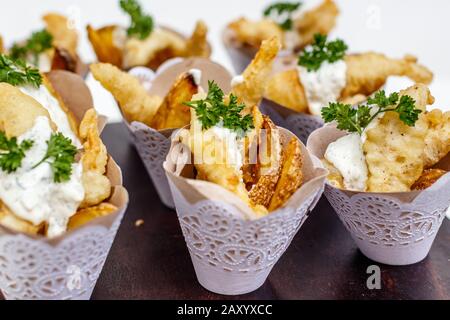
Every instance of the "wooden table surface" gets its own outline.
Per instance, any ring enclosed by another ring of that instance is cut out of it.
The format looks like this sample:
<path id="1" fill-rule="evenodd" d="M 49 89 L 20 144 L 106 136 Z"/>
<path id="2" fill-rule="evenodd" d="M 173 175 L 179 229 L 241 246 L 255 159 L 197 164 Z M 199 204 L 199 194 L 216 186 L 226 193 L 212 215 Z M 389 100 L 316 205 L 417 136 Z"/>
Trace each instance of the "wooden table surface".
<path id="1" fill-rule="evenodd" d="M 367 290 L 366 282 L 369 275 L 366 272 L 368 266 L 375 264 L 360 253 L 324 196 L 305 223 L 286 252 L 275 267 L 265 284 L 257 291 L 247 295 L 234 297 L 227 297 L 214 294 L 202 288 L 197 281 L 187 248 L 175 212 L 161 204 L 155 190 L 123 124 L 107 125 L 102 137 L 110 152 L 123 170 L 124 183 L 130 194 L 130 204 L 106 263 L 93 294 L 92 299 L 450 299 L 450 221 L 446 218 L 429 255 L 424 261 L 413 266 L 395 267 L 380 265 L 382 276 L 382 290 Z M 135 227 L 135 221 L 142 219 L 146 222 L 140 227 Z"/>

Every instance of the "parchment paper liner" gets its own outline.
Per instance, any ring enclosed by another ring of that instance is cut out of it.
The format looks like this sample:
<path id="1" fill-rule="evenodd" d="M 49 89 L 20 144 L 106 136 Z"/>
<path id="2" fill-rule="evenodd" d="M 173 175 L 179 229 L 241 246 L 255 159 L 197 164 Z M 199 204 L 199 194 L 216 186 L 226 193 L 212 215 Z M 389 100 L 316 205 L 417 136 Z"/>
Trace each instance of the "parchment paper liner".
<path id="1" fill-rule="evenodd" d="M 242 218 L 252 212 L 236 195 L 217 185 L 209 182 L 190 179 L 193 175 L 193 167 L 182 162 L 177 164 L 184 156 L 176 147 L 179 142 L 174 142 L 164 165 L 174 199 L 180 223 L 192 260 L 198 280 L 202 286 L 213 292 L 228 295 L 235 295 L 249 293 L 259 288 L 266 280 L 273 267 L 288 247 L 296 234 L 321 196 L 327 172 L 315 158 L 310 155 L 302 144 L 305 164 L 303 170 L 306 182 L 291 198 L 284 207 L 259 220 L 247 221 Z M 280 129 L 285 142 L 295 135 L 286 130 Z"/>
<path id="2" fill-rule="evenodd" d="M 140 122 L 136 122 L 128 123 L 124 117 L 124 120 L 133 138 L 134 143 L 143 162 L 151 178 L 161 200 L 168 208 L 175 208 L 175 207 L 166 176 L 163 170 L 162 165 L 170 148 L 170 137 L 173 132 L 177 128 L 158 131 Z M 176 58 L 165 62 L 157 72 L 153 80 L 150 72 L 147 81 L 152 83 L 148 93 L 162 97 L 166 96 L 177 77 L 181 74 L 194 68 L 202 70 L 202 78 L 201 85 L 206 91 L 208 87 L 208 80 L 215 80 L 222 89 L 226 92 L 230 91 L 231 76 L 225 68 L 218 64 L 208 59 L 202 58 L 192 58 L 184 59 Z"/>
<path id="3" fill-rule="evenodd" d="M 354 192 L 337 189 L 326 182 L 325 195 L 363 254 L 374 261 L 391 265 L 408 265 L 416 263 L 424 259 L 428 254 L 433 242 L 445 216 L 446 211 L 450 204 L 450 172 L 439 180 L 431 187 L 422 191 L 391 193 Z M 330 124 L 312 133 L 308 141 L 308 150 L 318 158 L 322 159 L 328 145 L 346 134 Z M 450 170 L 450 157 L 448 156 L 435 167 Z"/>
<path id="4" fill-rule="evenodd" d="M 116 212 L 105 217 L 97 219 L 77 229 L 72 230 L 57 238 L 51 239 L 41 236 L 34 236 L 18 233 L 0 225 L 0 287 L 6 299 L 33 299 L 44 300 L 89 299 L 95 286 L 115 237 L 128 203 L 128 194 L 122 185 L 122 172 L 113 159 L 109 158 L 107 169 L 107 175 L 111 181 L 113 188 L 112 194 L 108 202 L 120 208 Z M 67 71 L 53 71 L 48 74 L 49 79 L 65 104 L 73 113 L 76 119 L 80 122 L 86 110 L 93 106 L 91 94 L 80 77 Z M 103 129 L 107 119 L 100 117 L 99 122 L 99 128 Z"/>

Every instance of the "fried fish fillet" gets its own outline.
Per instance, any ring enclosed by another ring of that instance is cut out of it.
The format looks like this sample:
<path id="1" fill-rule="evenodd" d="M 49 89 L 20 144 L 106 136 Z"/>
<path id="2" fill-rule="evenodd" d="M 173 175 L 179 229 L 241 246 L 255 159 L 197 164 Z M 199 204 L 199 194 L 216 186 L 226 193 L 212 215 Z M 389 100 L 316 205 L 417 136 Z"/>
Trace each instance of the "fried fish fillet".
<path id="1" fill-rule="evenodd" d="M 333 0 L 325 0 L 322 4 L 315 8 L 311 10 L 306 12 L 294 21 L 294 27 L 299 34 L 302 41 L 300 48 L 304 47 L 312 43 L 314 39 L 314 35 L 318 33 L 326 35 L 332 31 L 336 24 L 337 18 L 339 14 L 339 10 L 337 6 Z"/>
<path id="2" fill-rule="evenodd" d="M 117 36 L 120 32 L 119 28 L 115 26 L 106 26 L 102 28 L 98 29 L 94 29 L 91 25 L 87 25 L 87 32 L 89 40 L 96 54 L 98 60 L 103 63 L 108 63 L 113 65 L 119 68 L 123 68 L 123 48 L 118 45 L 117 41 L 119 37 Z"/>
<path id="3" fill-rule="evenodd" d="M 440 110 L 436 109 L 427 113 L 426 116 L 429 126 L 425 140 L 425 150 L 424 154 L 425 160 L 425 167 L 429 168 L 437 163 L 450 152 L 450 111 L 444 113 Z"/>
<path id="4" fill-rule="evenodd" d="M 189 124 L 191 119 L 191 112 L 190 108 L 184 104 L 187 101 L 191 101 L 192 97 L 197 94 L 199 89 L 192 74 L 186 73 L 179 76 L 179 77 L 175 82 L 159 108 L 151 123 L 151 127 L 157 130 L 160 130 L 170 128 L 181 128 Z"/>
<path id="5" fill-rule="evenodd" d="M 99 204 L 110 196 L 111 190 L 111 183 L 105 175 L 106 171 L 106 167 L 108 160 L 107 150 L 100 137 L 98 126 L 98 120 L 96 111 L 93 109 L 89 109 L 86 113 L 80 125 L 79 133 L 83 143 L 84 151 L 82 155 L 81 160 L 83 166 L 82 181 L 85 192 L 85 197 L 79 208 L 85 208 Z"/>
<path id="6" fill-rule="evenodd" d="M 370 52 L 361 54 L 347 55 L 345 61 L 347 66 L 346 79 L 346 85 L 342 91 L 339 100 L 352 102 L 361 100 L 365 96 L 370 96 L 384 85 L 390 76 L 405 76 L 417 83 L 429 84 L 433 78 L 433 74 L 425 67 L 417 63 L 417 59 L 411 56 L 407 56 L 402 59 L 391 59 L 382 54 Z M 301 75 L 296 69 L 292 69 L 273 75 L 268 82 L 265 94 L 266 98 L 292 110 L 299 112 L 307 112 L 308 108 L 308 103 L 301 80 Z"/>
<path id="7" fill-rule="evenodd" d="M 363 149 L 366 156 L 366 162 L 369 170 L 368 187 L 368 192 L 397 192 L 410 191 L 411 187 L 419 178 L 424 170 L 425 164 L 424 158 L 425 140 L 428 129 L 428 122 L 425 114 L 421 114 L 414 127 L 409 127 L 400 120 L 398 113 L 392 112 L 386 112 L 380 119 L 378 124 L 366 132 L 367 138 L 363 145 Z M 431 95 L 429 89 L 424 85 L 416 85 L 400 92 L 400 96 L 409 95 L 416 101 L 416 108 L 425 111 L 427 105 L 433 103 L 434 99 Z"/>
<path id="8" fill-rule="evenodd" d="M 96 80 L 98 80 L 114 97 L 118 103 L 125 117 L 129 122 L 138 121 L 146 124 L 150 126 L 153 118 L 161 105 L 162 99 L 157 96 L 150 96 L 136 78 L 110 64 L 97 63 L 90 66 L 91 71 Z"/>
<path id="9" fill-rule="evenodd" d="M 192 33 L 191 37 L 187 40 L 186 45 L 184 56 L 189 57 L 199 57 L 208 58 L 211 54 L 211 50 L 207 40 L 208 29 L 205 23 L 201 20 L 197 22 L 197 23 L 193 33 Z"/>
<path id="10" fill-rule="evenodd" d="M 418 180 L 412 185 L 411 190 L 424 190 L 432 186 L 438 180 L 444 175 L 448 172 L 438 169 L 429 169 L 424 171 Z"/>
<path id="11" fill-rule="evenodd" d="M 273 211 L 283 206 L 287 201 L 300 187 L 303 182 L 303 175 L 302 171 L 303 163 L 303 155 L 302 155 L 300 143 L 297 138 L 292 138 L 287 147 L 283 152 L 283 163 L 280 177 L 277 184 L 275 191 L 268 207 L 269 211 Z"/>
<path id="12" fill-rule="evenodd" d="M 72 230 L 80 227 L 88 223 L 97 218 L 104 217 L 110 215 L 118 209 L 114 205 L 107 203 L 101 203 L 99 205 L 79 210 L 75 215 L 70 218 L 68 225 L 68 230 Z"/>
<path id="13" fill-rule="evenodd" d="M 75 28 L 70 26 L 70 22 L 68 18 L 62 15 L 54 13 L 49 13 L 44 16 L 43 19 L 46 25 L 46 29 L 53 37 L 53 44 L 55 47 L 64 49 L 71 53 L 72 55 L 76 55 L 77 50 L 78 46 L 78 34 Z"/>
<path id="14" fill-rule="evenodd" d="M 248 106 L 255 106 L 259 104 L 263 97 L 272 68 L 275 59 L 280 48 L 280 41 L 274 37 L 263 42 L 260 49 L 253 60 L 243 73 L 243 82 L 236 85 L 232 88 L 232 92 L 243 102 Z"/>

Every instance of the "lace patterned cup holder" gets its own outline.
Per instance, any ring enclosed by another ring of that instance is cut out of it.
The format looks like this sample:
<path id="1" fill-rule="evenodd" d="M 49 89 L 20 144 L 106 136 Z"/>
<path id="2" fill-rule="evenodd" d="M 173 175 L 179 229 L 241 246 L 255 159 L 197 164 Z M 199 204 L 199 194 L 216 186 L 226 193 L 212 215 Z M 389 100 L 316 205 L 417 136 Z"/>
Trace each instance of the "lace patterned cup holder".
<path id="1" fill-rule="evenodd" d="M 450 204 L 450 172 L 428 189 L 421 191 L 394 193 L 381 193 L 355 192 L 338 189 L 327 183 L 323 192 L 362 253 L 371 260 L 388 265 L 410 265 L 421 261 L 427 257 Z M 332 126 L 326 126 L 311 134 L 308 143 L 308 149 L 318 158 L 323 158 L 327 145 L 345 134 Z M 448 168 L 450 164 L 449 158 L 443 163 L 438 164 L 443 168 Z"/>
<path id="2" fill-rule="evenodd" d="M 105 217 L 98 218 L 79 228 L 68 232 L 62 236 L 54 239 L 27 235 L 15 232 L 7 228 L 0 226 L 0 288 L 5 298 L 11 300 L 89 300 L 106 260 L 127 207 L 128 195 L 125 189 L 121 186 L 122 182 L 120 170 L 114 162 L 110 159 L 108 167 L 108 175 L 115 186 L 109 202 L 120 208 L 116 212 Z"/>
<path id="3" fill-rule="evenodd" d="M 321 117 L 304 113 L 299 113 L 286 108 L 279 105 L 278 104 L 266 99 L 264 99 L 260 107 L 262 113 L 270 117 L 273 122 L 278 126 L 283 127 L 289 130 L 294 133 L 305 145 L 311 133 L 320 128 L 323 127 L 324 123 Z"/>
<path id="4" fill-rule="evenodd" d="M 251 210 L 236 196 L 220 186 L 204 181 L 189 179 L 194 173 L 193 166 L 187 163 L 185 152 L 177 151 L 176 146 L 180 144 L 174 140 L 171 150 L 164 165 L 176 207 L 179 220 L 199 283 L 208 290 L 215 293 L 227 295 L 239 295 L 255 291 L 264 284 L 272 269 L 285 251 L 321 197 L 327 172 L 318 160 L 311 157 L 303 145 L 304 162 L 303 173 L 305 177 L 305 183 L 291 198 L 284 207 L 261 219 L 251 220 L 244 218 L 252 215 Z M 281 129 L 285 141 L 294 135 L 286 130 Z"/>

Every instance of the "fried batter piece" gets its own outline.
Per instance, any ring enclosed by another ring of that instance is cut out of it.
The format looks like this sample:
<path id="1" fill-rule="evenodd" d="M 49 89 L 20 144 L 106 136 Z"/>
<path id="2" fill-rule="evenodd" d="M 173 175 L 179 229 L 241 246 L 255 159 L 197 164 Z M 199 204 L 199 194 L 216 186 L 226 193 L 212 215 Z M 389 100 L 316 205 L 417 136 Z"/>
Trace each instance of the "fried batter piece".
<path id="1" fill-rule="evenodd" d="M 232 93 L 236 95 L 243 102 L 248 106 L 254 106 L 259 104 L 263 97 L 272 68 L 275 59 L 280 48 L 280 41 L 274 37 L 263 42 L 260 49 L 253 60 L 242 75 L 244 80 L 243 82 L 236 85 L 232 88 Z"/>
<path id="2" fill-rule="evenodd" d="M 190 108 L 183 103 L 191 100 L 193 95 L 198 94 L 198 87 L 195 82 L 194 78 L 190 73 L 186 73 L 179 76 L 179 77 L 175 82 L 159 108 L 151 123 L 151 127 L 157 130 L 160 130 L 168 128 L 180 128 L 190 124 L 191 114 Z"/>
<path id="3" fill-rule="evenodd" d="M 70 22 L 68 18 L 59 14 L 53 13 L 49 13 L 44 16 L 43 19 L 46 25 L 46 29 L 53 37 L 53 43 L 54 47 L 61 48 L 67 50 L 71 55 L 75 56 L 77 51 L 78 45 L 78 34 L 75 28 L 70 26 Z"/>
<path id="4" fill-rule="evenodd" d="M 274 38 L 278 39 L 283 48 L 285 47 L 284 34 L 283 30 L 273 21 L 269 19 L 265 19 L 258 21 L 252 21 L 243 17 L 229 24 L 228 28 L 233 31 L 233 35 L 237 41 L 245 46 L 249 46 L 256 49 L 260 47 L 263 41 L 269 39 Z"/>
<path id="5" fill-rule="evenodd" d="M 437 163 L 445 156 L 450 152 L 450 111 L 444 113 L 441 110 L 435 109 L 425 115 L 429 125 L 429 128 L 425 140 L 425 150 L 424 154 L 425 160 L 425 167 L 429 168 Z"/>
<path id="6" fill-rule="evenodd" d="M 344 179 L 339 170 L 331 163 L 327 160 L 322 158 L 322 162 L 324 166 L 329 172 L 328 176 L 327 177 L 328 182 L 333 186 L 340 189 L 344 189 Z"/>
<path id="7" fill-rule="evenodd" d="M 107 150 L 100 137 L 98 126 L 97 112 L 93 109 L 89 109 L 86 113 L 80 125 L 79 133 L 83 143 L 84 151 L 81 160 L 83 167 L 82 181 L 85 192 L 85 198 L 79 208 L 85 208 L 99 204 L 110 196 L 111 190 L 111 184 L 109 180 L 105 175 L 106 171 L 106 167 L 108 160 Z"/>
<path id="8" fill-rule="evenodd" d="M 87 28 L 87 32 L 89 40 L 94 50 L 99 61 L 104 63 L 108 63 L 113 65 L 119 68 L 123 68 L 123 51 L 121 47 L 117 44 L 117 33 L 119 28 L 115 26 L 107 26 L 99 29 L 95 29 L 88 25 Z"/>
<path id="9" fill-rule="evenodd" d="M 402 59 L 391 59 L 382 54 L 370 52 L 369 53 L 346 55 L 345 60 L 347 66 L 346 79 L 346 87 L 342 90 L 339 101 L 358 101 L 365 96 L 370 96 L 384 85 L 390 76 L 405 76 L 417 83 L 430 84 L 433 78 L 433 74 L 425 67 L 417 63 L 417 59 L 411 56 L 407 56 Z M 296 69 L 292 69 L 272 76 L 268 83 L 265 96 L 268 99 L 297 112 L 308 112 L 308 103 L 303 86 L 301 82 L 301 76 Z"/>
<path id="10" fill-rule="evenodd" d="M 72 230 L 80 227 L 88 223 L 97 218 L 108 216 L 117 210 L 117 207 L 109 203 L 101 203 L 99 205 L 79 210 L 75 215 L 70 218 L 68 225 L 68 230 Z"/>
<path id="11" fill-rule="evenodd" d="M 303 156 L 301 150 L 300 142 L 296 138 L 292 138 L 284 152 L 282 169 L 280 177 L 273 196 L 268 207 L 269 211 L 273 211 L 283 206 L 287 201 L 300 187 L 303 182 L 303 175 L 302 171 L 303 163 Z"/>
<path id="12" fill-rule="evenodd" d="M 116 67 L 110 64 L 97 63 L 90 66 L 91 71 L 96 80 L 98 80 L 114 97 L 118 102 L 121 109 L 125 117 L 129 122 L 138 121 L 150 126 L 153 118 L 157 112 L 162 100 L 159 96 L 150 96 L 136 78 L 122 71 Z"/>
<path id="13" fill-rule="evenodd" d="M 427 135 L 428 123 L 425 115 L 421 114 L 414 127 L 409 127 L 400 120 L 398 114 L 394 112 L 386 112 L 379 121 L 378 125 L 373 128 L 366 131 L 367 138 L 363 146 L 363 149 L 366 155 L 366 160 L 369 172 L 368 187 L 368 192 L 397 192 L 410 191 L 411 187 L 419 178 L 424 170 L 425 164 L 423 155 L 425 147 L 425 139 Z M 400 96 L 408 95 L 415 99 L 416 103 L 416 108 L 425 111 L 427 105 L 433 103 L 434 99 L 431 95 L 429 89 L 424 85 L 416 85 L 400 92 Z"/>
<path id="14" fill-rule="evenodd" d="M 411 190 L 424 190 L 430 187 L 441 178 L 441 177 L 447 173 L 446 171 L 439 169 L 429 169 L 424 171 L 418 180 L 412 185 Z"/>
<path id="15" fill-rule="evenodd" d="M 194 31 L 191 36 L 187 41 L 184 55 L 187 57 L 199 57 L 208 58 L 211 54 L 211 49 L 207 41 L 208 28 L 204 22 L 205 21 L 199 20 L 196 25 Z"/>

